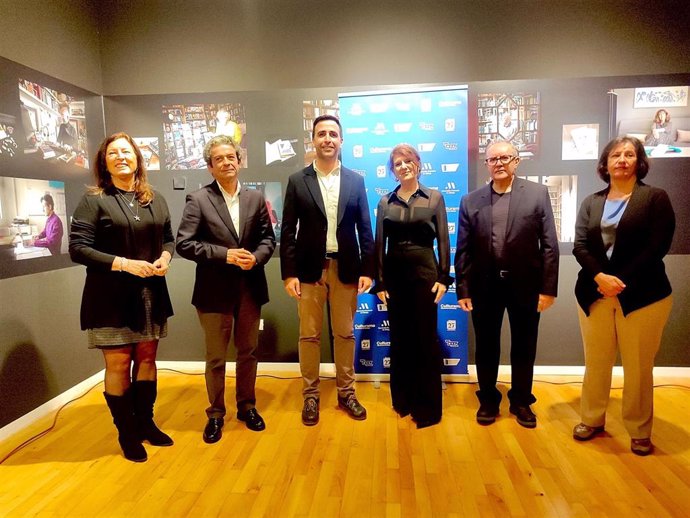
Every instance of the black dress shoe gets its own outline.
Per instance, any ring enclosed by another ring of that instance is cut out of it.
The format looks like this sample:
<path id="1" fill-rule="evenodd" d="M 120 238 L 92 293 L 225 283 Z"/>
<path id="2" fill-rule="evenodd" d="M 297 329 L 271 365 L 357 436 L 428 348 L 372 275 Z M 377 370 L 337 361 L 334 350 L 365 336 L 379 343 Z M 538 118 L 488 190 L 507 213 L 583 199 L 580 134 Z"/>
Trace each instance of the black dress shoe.
<path id="1" fill-rule="evenodd" d="M 263 431 L 266 427 L 265 423 L 263 419 L 255 408 L 252 408 L 244 412 L 237 412 L 237 419 L 241 421 L 245 422 L 247 428 L 253 431 Z"/>
<path id="2" fill-rule="evenodd" d="M 209 418 L 208 422 L 204 430 L 203 434 L 203 438 L 204 442 L 211 444 L 217 442 L 221 439 L 222 435 L 222 428 L 224 424 L 224 418 Z"/>
<path id="3" fill-rule="evenodd" d="M 528 428 L 536 428 L 537 423 L 536 415 L 532 411 L 528 405 L 512 405 L 509 407 L 510 413 L 516 416 L 518 423 L 522 426 Z"/>
<path id="4" fill-rule="evenodd" d="M 492 424 L 496 421 L 496 417 L 500 414 L 497 406 L 486 403 L 481 403 L 479 408 L 476 414 L 476 420 L 479 424 L 484 425 L 488 425 Z"/>
<path id="5" fill-rule="evenodd" d="M 312 397 L 308 397 L 304 400 L 304 404 L 302 412 L 302 421 L 304 425 L 308 426 L 312 426 L 317 424 L 319 420 L 319 399 Z"/>

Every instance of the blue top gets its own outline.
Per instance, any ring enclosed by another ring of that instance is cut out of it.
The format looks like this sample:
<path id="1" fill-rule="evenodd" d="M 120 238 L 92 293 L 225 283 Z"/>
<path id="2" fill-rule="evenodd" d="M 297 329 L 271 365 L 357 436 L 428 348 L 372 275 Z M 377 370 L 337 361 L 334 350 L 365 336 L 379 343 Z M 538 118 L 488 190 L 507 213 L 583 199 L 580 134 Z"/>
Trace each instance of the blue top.
<path id="1" fill-rule="evenodd" d="M 628 203 L 629 197 L 621 200 L 606 200 L 604 204 L 604 209 L 601 221 L 601 226 L 602 239 L 604 243 L 607 257 L 610 259 L 612 254 L 615 241 L 617 227 Z"/>

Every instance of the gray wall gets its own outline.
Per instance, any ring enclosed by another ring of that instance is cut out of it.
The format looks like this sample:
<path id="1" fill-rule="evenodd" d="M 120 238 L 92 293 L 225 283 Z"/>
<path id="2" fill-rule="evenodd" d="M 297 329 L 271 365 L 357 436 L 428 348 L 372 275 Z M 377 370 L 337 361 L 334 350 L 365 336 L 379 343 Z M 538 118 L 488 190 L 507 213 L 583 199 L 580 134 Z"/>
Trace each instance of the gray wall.
<path id="1" fill-rule="evenodd" d="M 457 82 L 556 77 L 577 77 L 690 72 L 690 13 L 686 1 L 634 0 L 355 0 L 328 3 L 318 0 L 174 0 L 120 1 L 103 2 L 100 8 L 103 81 L 104 94 L 133 94 L 261 90 L 291 88 Z"/>
<path id="2" fill-rule="evenodd" d="M 0 0 L 0 56 L 17 62 L 96 93 L 102 93 L 102 80 L 99 29 L 95 13 L 104 2 L 71 0 Z"/>
<path id="3" fill-rule="evenodd" d="M 273 2 L 202 0 L 172 1 L 0 0 L 0 55 L 98 94 L 119 95 L 336 87 L 425 83 L 464 83 L 476 81 L 679 73 L 690 72 L 690 13 L 684 2 L 656 2 L 650 10 L 648 1 L 455 1 L 445 0 L 324 3 L 311 0 Z M 0 280 L 3 311 L 0 321 L 0 427 L 101 369 L 99 353 L 85 351 L 85 338 L 79 330 L 78 310 L 84 273 L 82 266 Z M 557 304 L 543 319 L 539 363 L 579 363 L 581 357 L 572 288 L 577 267 L 571 255 L 562 258 L 561 295 Z M 193 270 L 191 263 L 175 260 L 171 288 L 177 315 L 171 320 L 170 337 L 162 347 L 160 359 L 202 359 L 202 346 L 194 313 L 188 302 Z M 677 298 L 660 357 L 660 365 L 690 365 L 690 357 L 683 346 L 688 330 L 683 314 L 689 303 L 685 283 L 690 267 L 686 256 L 670 256 L 667 262 Z M 280 287 L 277 261 L 272 260 L 268 269 L 273 299 L 264 312 L 269 334 L 280 321 L 282 342 L 288 350 L 296 340 L 295 309 Z M 280 357 L 294 361 L 294 350 Z"/>

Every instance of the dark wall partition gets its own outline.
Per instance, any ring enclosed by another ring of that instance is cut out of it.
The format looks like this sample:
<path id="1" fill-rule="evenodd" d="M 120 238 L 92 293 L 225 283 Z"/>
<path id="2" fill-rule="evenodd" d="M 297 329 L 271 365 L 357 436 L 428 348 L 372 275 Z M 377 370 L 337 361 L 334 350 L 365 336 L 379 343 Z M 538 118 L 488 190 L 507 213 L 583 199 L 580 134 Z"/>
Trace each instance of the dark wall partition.
<path id="1" fill-rule="evenodd" d="M 615 126 L 615 109 L 610 102 L 609 89 L 690 84 L 690 12 L 681 1 L 643 2 L 520 0 L 514 1 L 352 2 L 324 7 L 323 2 L 206 2 L 51 0 L 0 0 L 0 124 L 14 124 L 27 142 L 17 83 L 20 78 L 83 101 L 88 135 L 85 154 L 92 156 L 104 133 L 123 129 L 138 137 L 156 137 L 162 153 L 161 170 L 150 174 L 153 184 L 169 201 L 175 227 L 181 214 L 185 194 L 210 180 L 207 171 L 166 169 L 161 105 L 239 103 L 245 108 L 249 168 L 241 170 L 244 181 L 284 183 L 302 161 L 301 101 L 336 98 L 338 92 L 368 90 L 386 85 L 470 84 L 470 188 L 480 185 L 486 177 L 479 148 L 479 95 L 539 93 L 536 146 L 526 143 L 525 151 L 533 154 L 521 164 L 519 172 L 560 192 L 567 221 L 567 204 L 579 203 L 585 195 L 603 186 L 594 174 L 595 159 L 564 160 L 564 132 L 578 131 L 584 139 L 598 129 L 597 151 L 601 149 Z M 0 283 L 0 427 L 8 423 L 103 368 L 99 353 L 88 350 L 77 319 L 85 270 L 62 256 L 34 258 L 3 268 Z M 654 159 L 649 182 L 669 190 L 680 221 L 671 256 L 665 261 L 674 287 L 675 305 L 657 364 L 690 366 L 690 351 L 685 345 L 690 325 L 684 315 L 690 302 L 686 281 L 690 272 L 688 253 L 687 157 Z M 578 269 L 566 240 L 562 246 L 560 294 L 556 305 L 542 318 L 538 362 L 543 365 L 581 365 L 582 353 L 572 288 Z M 190 298 L 194 264 L 178 258 L 174 262 L 168 280 L 176 313 L 158 357 L 164 360 L 203 360 L 203 343 Z M 297 311 L 281 286 L 278 259 L 272 259 L 267 267 L 272 299 L 263 312 L 265 324 L 260 343 L 262 361 L 296 361 Z M 86 169 L 75 166 L 76 158 L 43 157 L 22 151 L 17 161 L 0 158 L 0 177 L 63 183 L 66 213 L 70 213 L 90 178 Z M 265 142 L 278 138 L 296 140 L 297 159 L 268 167 L 264 162 Z M 61 185 L 49 183 L 38 186 L 59 189 Z M 214 30 L 219 19 L 224 21 L 223 30 Z M 324 344 L 324 360 L 331 356 Z"/>

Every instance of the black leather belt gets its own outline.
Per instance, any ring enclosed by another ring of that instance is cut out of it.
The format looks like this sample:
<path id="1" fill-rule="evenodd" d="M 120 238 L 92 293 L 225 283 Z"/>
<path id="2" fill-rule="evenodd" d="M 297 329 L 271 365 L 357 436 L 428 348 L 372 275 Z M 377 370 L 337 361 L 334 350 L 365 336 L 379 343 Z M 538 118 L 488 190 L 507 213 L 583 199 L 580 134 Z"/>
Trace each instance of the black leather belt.
<path id="1" fill-rule="evenodd" d="M 325 254 L 325 258 L 328 259 L 337 259 L 338 257 L 338 252 L 328 252 Z"/>

